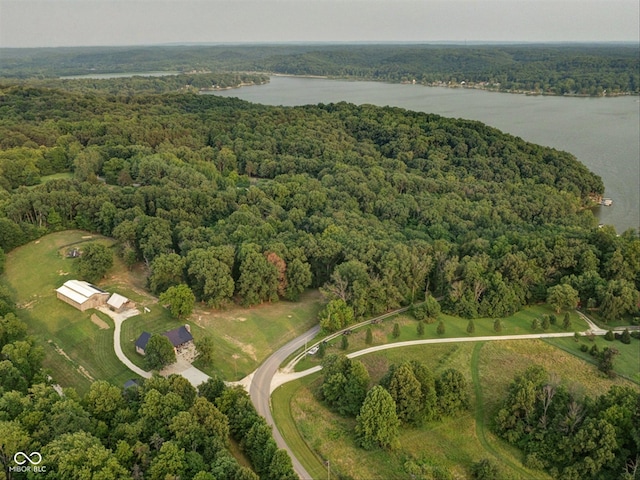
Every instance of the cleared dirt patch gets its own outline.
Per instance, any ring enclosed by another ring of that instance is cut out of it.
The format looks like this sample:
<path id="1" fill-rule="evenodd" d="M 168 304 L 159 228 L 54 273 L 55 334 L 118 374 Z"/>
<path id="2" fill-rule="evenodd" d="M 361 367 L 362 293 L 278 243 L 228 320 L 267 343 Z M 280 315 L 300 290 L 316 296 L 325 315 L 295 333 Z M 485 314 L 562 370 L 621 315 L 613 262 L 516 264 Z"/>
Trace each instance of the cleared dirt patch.
<path id="1" fill-rule="evenodd" d="M 241 350 L 255 361 L 257 361 L 256 350 L 252 345 L 244 344 L 238 340 L 228 335 L 224 335 L 224 339 L 230 343 L 240 348 Z"/>
<path id="2" fill-rule="evenodd" d="M 92 314 L 91 317 L 91 321 L 101 329 L 110 329 L 109 325 L 98 316 L 96 314 Z"/>

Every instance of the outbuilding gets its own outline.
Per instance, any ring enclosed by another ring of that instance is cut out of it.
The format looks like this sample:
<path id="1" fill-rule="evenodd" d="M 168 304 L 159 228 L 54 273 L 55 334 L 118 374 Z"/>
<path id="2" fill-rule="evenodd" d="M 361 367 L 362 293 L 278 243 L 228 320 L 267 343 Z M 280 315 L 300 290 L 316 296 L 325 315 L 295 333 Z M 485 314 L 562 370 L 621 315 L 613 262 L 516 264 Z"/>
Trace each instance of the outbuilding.
<path id="1" fill-rule="evenodd" d="M 79 280 L 69 280 L 56 290 L 57 294 L 57 298 L 82 311 L 104 305 L 109 297 L 109 293 L 87 282 Z"/>
<path id="2" fill-rule="evenodd" d="M 119 313 L 129 308 L 131 303 L 129 299 L 123 296 L 116 293 L 113 293 L 107 301 L 107 305 L 110 310 L 114 311 Z"/>

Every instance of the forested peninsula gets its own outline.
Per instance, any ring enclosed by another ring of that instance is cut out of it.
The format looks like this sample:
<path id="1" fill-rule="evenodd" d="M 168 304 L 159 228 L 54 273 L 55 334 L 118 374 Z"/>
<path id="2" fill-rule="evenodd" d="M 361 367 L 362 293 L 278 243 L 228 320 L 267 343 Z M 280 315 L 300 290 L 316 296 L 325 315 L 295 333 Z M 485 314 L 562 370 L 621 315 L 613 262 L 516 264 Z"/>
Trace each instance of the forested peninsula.
<path id="1" fill-rule="evenodd" d="M 603 183 L 570 154 L 531 144 L 477 122 L 388 108 L 334 104 L 290 108 L 259 106 L 233 99 L 187 93 L 120 95 L 96 92 L 83 93 L 15 85 L 2 87 L 0 138 L 0 246 L 5 252 L 51 231 L 76 227 L 116 238 L 120 255 L 130 265 L 143 260 L 150 270 L 149 285 L 154 294 L 181 283 L 189 285 L 198 300 L 217 307 L 233 301 L 245 305 L 295 298 L 308 286 L 325 287 L 335 299 L 345 302 L 357 319 L 404 305 L 433 294 L 447 311 L 466 317 L 500 317 L 513 313 L 525 305 L 547 299 L 549 288 L 561 285 L 578 293 L 584 305 L 601 309 L 606 318 L 617 318 L 634 310 L 640 276 L 640 242 L 632 231 L 617 237 L 613 228 L 598 228 L 591 212 L 592 198 L 603 193 Z"/>
<path id="2" fill-rule="evenodd" d="M 483 89 L 502 92 L 554 95 L 607 96 L 626 94 L 637 95 L 640 91 L 640 60 L 637 44 L 525 44 L 521 45 L 499 44 L 492 45 L 356 44 L 334 45 L 325 44 L 305 45 L 243 45 L 63 48 L 51 49 L 0 49 L 3 61 L 0 76 L 16 78 L 47 78 L 68 75 L 165 71 L 178 73 L 238 71 L 327 77 Z"/>

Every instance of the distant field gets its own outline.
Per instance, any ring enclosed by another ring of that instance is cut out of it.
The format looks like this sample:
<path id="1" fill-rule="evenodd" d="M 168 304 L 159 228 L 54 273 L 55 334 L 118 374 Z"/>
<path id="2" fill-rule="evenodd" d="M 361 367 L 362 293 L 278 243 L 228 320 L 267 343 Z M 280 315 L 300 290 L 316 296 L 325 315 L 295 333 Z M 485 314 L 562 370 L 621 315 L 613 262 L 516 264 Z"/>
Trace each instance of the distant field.
<path id="1" fill-rule="evenodd" d="M 425 363 L 436 373 L 450 367 L 460 370 L 468 381 L 472 410 L 461 414 L 456 418 L 430 423 L 421 428 L 408 428 L 401 432 L 401 450 L 394 452 L 380 451 L 366 452 L 355 447 L 353 435 L 354 419 L 345 419 L 332 413 L 316 400 L 315 393 L 320 383 L 321 373 L 277 388 L 272 398 L 274 415 L 279 427 L 311 472 L 321 472 L 324 460 L 330 460 L 334 477 L 383 479 L 390 478 L 405 478 L 404 465 L 408 462 L 423 465 L 426 470 L 434 471 L 440 468 L 451 471 L 455 478 L 468 478 L 471 464 L 485 457 L 494 459 L 501 465 L 507 478 L 550 478 L 546 473 L 527 469 L 522 466 L 520 452 L 499 439 L 491 432 L 490 423 L 514 376 L 532 364 L 540 364 L 550 373 L 555 373 L 567 384 L 591 396 L 603 393 L 613 384 L 635 385 L 621 378 L 612 381 L 599 372 L 596 367 L 541 340 L 518 340 L 510 341 L 419 346 L 393 349 L 359 357 L 371 372 L 372 382 L 377 382 L 391 364 L 416 359 Z"/>
<path id="2" fill-rule="evenodd" d="M 494 319 L 486 318 L 474 319 L 475 332 L 471 334 L 466 332 L 469 320 L 445 314 L 441 314 L 437 319 L 443 321 L 445 326 L 445 332 L 442 336 L 437 333 L 437 322 L 430 324 L 425 324 L 425 334 L 418 337 L 417 330 L 418 322 L 408 313 L 402 314 L 389 318 L 378 324 L 371 325 L 373 336 L 373 345 L 367 345 L 365 341 L 367 326 L 361 327 L 348 336 L 349 347 L 344 351 L 340 349 L 341 339 L 337 338 L 331 341 L 327 349 L 327 353 L 347 353 L 360 350 L 372 346 L 389 343 L 434 338 L 480 337 L 487 336 L 567 332 L 561 327 L 564 314 L 556 315 L 557 323 L 545 331 L 540 328 L 534 331 L 530 328 L 533 318 L 541 319 L 544 314 L 554 314 L 553 309 L 547 305 L 536 305 L 527 307 L 514 315 L 501 319 L 502 327 L 501 332 L 497 333 L 493 329 Z M 568 332 L 585 331 L 589 327 L 575 312 L 571 312 L 571 327 Z M 295 366 L 296 371 L 304 370 L 320 363 L 320 359 L 313 357 L 308 357 Z M 393 326 L 396 322 L 400 325 L 400 335 L 397 339 L 392 336 Z M 321 340 L 325 335 L 319 334 L 315 341 Z"/>
<path id="3" fill-rule="evenodd" d="M 55 290 L 66 281 L 74 278 L 74 260 L 65 257 L 66 246 L 91 241 L 97 241 L 111 246 L 112 240 L 96 235 L 90 235 L 82 231 L 66 231 L 52 234 L 18 248 L 8 254 L 5 271 L 0 280 L 14 292 L 19 309 L 17 314 L 29 326 L 29 332 L 46 348 L 44 366 L 49 370 L 54 379 L 64 387 L 74 387 L 81 394 L 87 391 L 92 380 L 105 379 L 119 386 L 129 379 L 137 377 L 117 359 L 113 348 L 113 325 L 110 319 L 102 317 L 110 325 L 110 329 L 101 329 L 89 319 L 94 311 L 81 312 L 57 299 Z M 113 271 L 117 271 L 123 266 L 117 261 Z"/>

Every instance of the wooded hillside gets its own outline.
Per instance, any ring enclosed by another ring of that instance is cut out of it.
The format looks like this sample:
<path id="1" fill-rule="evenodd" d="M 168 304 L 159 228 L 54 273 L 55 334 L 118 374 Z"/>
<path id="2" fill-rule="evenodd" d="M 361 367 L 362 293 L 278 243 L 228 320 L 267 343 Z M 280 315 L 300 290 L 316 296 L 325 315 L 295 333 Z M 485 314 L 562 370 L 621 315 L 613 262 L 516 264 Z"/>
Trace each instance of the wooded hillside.
<path id="1" fill-rule="evenodd" d="M 74 227 L 116 237 L 122 257 L 131 264 L 141 259 L 150 267 L 150 287 L 156 294 L 185 281 L 200 300 L 216 307 L 232 300 L 247 305 L 283 298 L 294 299 L 308 286 L 325 286 L 331 298 L 345 300 L 356 318 L 388 310 L 424 297 L 426 291 L 440 298 L 446 310 L 468 317 L 509 315 L 528 303 L 546 300 L 548 288 L 562 283 L 577 291 L 583 304 L 601 308 L 608 319 L 635 312 L 640 268 L 640 242 L 632 231 L 619 237 L 611 228 L 596 229 L 589 196 L 603 194 L 603 182 L 568 153 L 534 145 L 477 122 L 451 119 L 394 108 L 334 104 L 291 108 L 258 106 L 236 100 L 188 93 L 124 95 L 81 93 L 21 86 L 2 87 L 0 137 L 0 247 L 7 251 L 48 231 Z M 73 178 L 47 177 L 60 172 L 73 172 Z"/>

